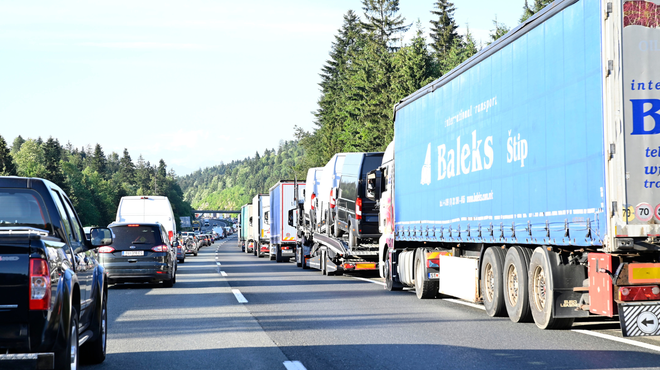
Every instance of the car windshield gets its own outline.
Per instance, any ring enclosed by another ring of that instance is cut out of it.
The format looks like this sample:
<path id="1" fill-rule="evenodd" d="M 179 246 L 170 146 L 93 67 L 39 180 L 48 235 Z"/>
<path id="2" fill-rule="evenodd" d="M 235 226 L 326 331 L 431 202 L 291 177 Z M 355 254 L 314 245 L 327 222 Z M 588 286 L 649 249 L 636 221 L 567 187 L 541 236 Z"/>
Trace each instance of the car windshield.
<path id="1" fill-rule="evenodd" d="M 123 247 L 139 245 L 144 245 L 153 246 L 158 244 L 162 244 L 158 227 L 154 226 L 146 226 L 138 225 L 134 226 L 123 226 L 111 227 L 114 234 L 113 246 L 118 247 Z"/>
<path id="2" fill-rule="evenodd" d="M 33 227 L 41 229 L 47 229 L 46 223 L 44 215 L 45 213 L 43 205 L 38 196 L 34 191 L 17 189 L 0 189 L 0 227 L 11 227 L 15 226 L 24 227 Z"/>

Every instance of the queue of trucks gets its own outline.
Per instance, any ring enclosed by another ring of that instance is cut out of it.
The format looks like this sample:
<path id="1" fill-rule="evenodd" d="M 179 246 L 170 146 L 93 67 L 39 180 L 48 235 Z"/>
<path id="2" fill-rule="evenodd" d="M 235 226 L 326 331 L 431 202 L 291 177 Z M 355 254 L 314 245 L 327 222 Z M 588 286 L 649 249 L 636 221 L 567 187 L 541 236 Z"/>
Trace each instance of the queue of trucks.
<path id="1" fill-rule="evenodd" d="M 384 153 L 338 153 L 324 166 L 309 169 L 304 190 L 294 193 L 290 208 L 265 216 L 271 225 L 296 225 L 295 261 L 299 267 L 320 269 L 326 275 L 376 269 L 390 292 L 412 287 L 420 299 L 448 296 L 482 304 L 489 316 L 507 316 L 514 322 L 533 322 L 541 329 L 569 328 L 575 319 L 596 315 L 619 318 L 624 336 L 660 336 L 660 183 L 657 159 L 660 155 L 660 76 L 653 62 L 660 33 L 660 27 L 643 14 L 650 6 L 660 14 L 658 1 L 557 0 L 444 76 L 400 101 L 394 108 L 394 138 Z M 262 201 L 256 197 L 241 220 L 241 226 L 257 225 Z M 241 234 L 242 243 L 258 248 L 272 240 Z"/>

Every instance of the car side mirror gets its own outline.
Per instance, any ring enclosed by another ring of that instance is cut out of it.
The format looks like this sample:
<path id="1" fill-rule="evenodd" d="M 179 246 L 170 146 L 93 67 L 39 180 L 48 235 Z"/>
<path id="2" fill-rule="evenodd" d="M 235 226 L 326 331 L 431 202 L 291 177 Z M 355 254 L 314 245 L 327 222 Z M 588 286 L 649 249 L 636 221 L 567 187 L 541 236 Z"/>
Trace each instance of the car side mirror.
<path id="1" fill-rule="evenodd" d="M 90 231 L 90 242 L 93 248 L 97 248 L 98 247 L 111 245 L 113 242 L 113 236 L 112 231 L 108 228 L 92 228 Z"/>

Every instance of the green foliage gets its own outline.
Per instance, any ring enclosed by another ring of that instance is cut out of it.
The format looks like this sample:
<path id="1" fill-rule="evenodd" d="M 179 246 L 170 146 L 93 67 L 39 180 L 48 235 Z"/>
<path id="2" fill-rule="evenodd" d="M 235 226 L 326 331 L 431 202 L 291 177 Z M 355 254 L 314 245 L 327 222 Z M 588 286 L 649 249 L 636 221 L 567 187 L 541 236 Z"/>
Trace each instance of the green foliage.
<path id="1" fill-rule="evenodd" d="M 431 25 L 431 31 L 430 36 L 432 40 L 430 45 L 440 61 L 447 56 L 452 48 L 460 41 L 460 36 L 457 31 L 458 27 L 454 19 L 454 15 L 455 9 L 454 4 L 446 0 L 437 0 L 434 5 L 435 10 L 430 12 L 438 18 L 430 21 Z"/>
<path id="2" fill-rule="evenodd" d="M 78 150 L 69 143 L 63 148 L 58 140 L 51 137 L 45 142 L 31 139 L 23 140 L 20 136 L 14 140 L 14 147 L 20 148 L 9 156 L 10 162 L 4 160 L 3 153 L 8 153 L 4 139 L 0 137 L 0 174 L 6 174 L 7 163 L 16 163 L 18 175 L 45 178 L 60 186 L 70 197 L 84 225 L 106 225 L 114 221 L 117 207 L 121 197 L 131 195 L 163 195 L 168 197 L 178 223 L 180 216 L 190 216 L 192 211 L 190 204 L 184 201 L 182 191 L 173 172 L 167 173 L 167 166 L 163 160 L 159 161 L 158 167 L 154 167 L 140 157 L 139 165 L 141 172 L 136 171 L 127 149 L 125 148 L 122 159 L 116 152 L 106 156 L 100 145 L 96 145 L 93 153 L 90 146 Z M 135 187 L 139 182 L 143 186 Z"/>
<path id="3" fill-rule="evenodd" d="M 494 28 L 489 35 L 490 39 L 490 41 L 486 43 L 489 45 L 495 41 L 506 34 L 508 31 L 509 33 L 510 28 L 508 27 L 503 23 L 501 23 L 497 21 L 497 17 L 495 17 L 494 21 L 493 19 Z"/>
<path id="4" fill-rule="evenodd" d="M 398 36 L 408 31 L 411 25 L 405 25 L 405 18 L 398 14 L 399 10 L 399 0 L 362 0 L 363 9 L 366 22 L 362 22 L 363 29 L 377 41 L 386 46 L 391 46 L 396 44 L 400 39 Z"/>
<path id="5" fill-rule="evenodd" d="M 36 140 L 28 139 L 21 145 L 19 150 L 14 155 L 14 160 L 17 166 L 17 172 L 19 176 L 32 177 L 45 177 L 47 174 L 45 163 L 44 151 L 42 147 L 38 144 Z"/>
<path id="6" fill-rule="evenodd" d="M 243 204 L 250 203 L 256 194 L 268 193 L 270 186 L 281 180 L 293 180 L 304 181 L 306 174 L 307 168 L 300 167 L 303 156 L 303 150 L 297 141 L 283 141 L 277 151 L 265 149 L 262 156 L 257 152 L 254 158 L 248 158 L 196 171 L 189 175 L 178 178 L 178 183 L 183 191 L 184 199 L 192 205 L 194 209 L 221 210 L 238 210 Z"/>
<path id="7" fill-rule="evenodd" d="M 17 175 L 17 171 L 14 163 L 13 158 L 10 153 L 10 151 L 4 138 L 0 134 L 0 175 L 7 176 Z"/>
<path id="8" fill-rule="evenodd" d="M 520 19 L 521 23 L 525 21 L 533 15 L 540 11 L 546 6 L 553 2 L 555 0 L 534 0 L 533 6 L 529 7 L 528 0 L 525 0 L 525 4 L 523 7 L 523 13 Z"/>

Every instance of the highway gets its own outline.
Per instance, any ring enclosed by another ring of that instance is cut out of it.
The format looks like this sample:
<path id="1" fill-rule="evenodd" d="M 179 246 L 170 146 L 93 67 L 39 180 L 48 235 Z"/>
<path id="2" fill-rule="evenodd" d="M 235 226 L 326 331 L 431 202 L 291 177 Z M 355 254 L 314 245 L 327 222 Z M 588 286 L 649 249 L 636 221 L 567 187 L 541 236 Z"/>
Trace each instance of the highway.
<path id="1" fill-rule="evenodd" d="M 375 276 L 354 276 L 328 277 L 315 270 L 302 270 L 293 263 L 279 263 L 240 252 L 235 235 L 202 249 L 197 257 L 189 255 L 179 269 L 174 288 L 164 288 L 154 284 L 131 284 L 112 286 L 109 292 L 108 356 L 104 363 L 92 366 L 82 363 L 82 369 L 373 369 L 437 368 L 458 369 L 487 368 L 510 369 L 553 369 L 660 368 L 660 342 L 659 338 L 621 339 L 618 321 L 578 321 L 570 331 L 542 331 L 533 324 L 514 324 L 507 318 L 489 318 L 478 305 L 468 305 L 456 300 L 418 300 L 413 291 L 387 292 Z"/>

